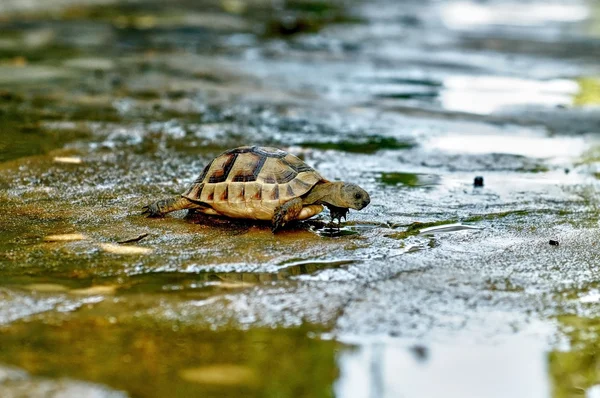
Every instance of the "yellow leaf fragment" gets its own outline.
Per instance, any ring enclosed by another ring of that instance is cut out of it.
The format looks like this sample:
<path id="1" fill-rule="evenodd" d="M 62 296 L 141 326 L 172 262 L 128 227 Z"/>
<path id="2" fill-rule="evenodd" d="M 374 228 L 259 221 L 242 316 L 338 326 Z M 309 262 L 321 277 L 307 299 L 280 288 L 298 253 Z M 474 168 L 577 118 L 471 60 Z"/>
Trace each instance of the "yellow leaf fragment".
<path id="1" fill-rule="evenodd" d="M 256 283 L 248 282 L 221 282 L 215 285 L 218 286 L 216 287 L 223 289 L 236 289 L 248 287 L 256 285 Z"/>
<path id="2" fill-rule="evenodd" d="M 126 246 L 107 243 L 104 243 L 99 245 L 105 252 L 116 254 L 132 255 L 137 254 L 148 254 L 152 252 L 152 249 L 150 248 L 138 246 L 129 246 L 131 245 Z"/>
<path id="3" fill-rule="evenodd" d="M 24 286 L 25 289 L 37 292 L 49 293 L 64 292 L 68 290 L 68 287 L 59 284 L 47 283 L 36 283 L 34 284 L 29 284 Z"/>
<path id="4" fill-rule="evenodd" d="M 74 164 L 80 164 L 82 163 L 82 159 L 79 157 L 55 157 L 54 156 L 53 161 L 57 163 Z"/>
<path id="5" fill-rule="evenodd" d="M 254 370 L 247 366 L 231 364 L 222 364 L 218 365 L 211 365 L 184 369 L 179 372 L 180 377 L 186 381 L 201 384 L 219 385 L 223 386 L 234 385 L 251 385 L 256 383 L 258 379 Z"/>
<path id="6" fill-rule="evenodd" d="M 49 235 L 45 237 L 44 236 L 44 241 L 49 242 L 59 242 L 74 241 L 83 240 L 87 238 L 83 235 L 79 233 L 72 233 L 70 234 L 65 234 Z"/>
<path id="7" fill-rule="evenodd" d="M 98 286 L 92 286 L 87 288 L 83 288 L 70 290 L 71 294 L 83 296 L 102 295 L 113 295 L 118 287 L 117 285 L 100 285 Z"/>

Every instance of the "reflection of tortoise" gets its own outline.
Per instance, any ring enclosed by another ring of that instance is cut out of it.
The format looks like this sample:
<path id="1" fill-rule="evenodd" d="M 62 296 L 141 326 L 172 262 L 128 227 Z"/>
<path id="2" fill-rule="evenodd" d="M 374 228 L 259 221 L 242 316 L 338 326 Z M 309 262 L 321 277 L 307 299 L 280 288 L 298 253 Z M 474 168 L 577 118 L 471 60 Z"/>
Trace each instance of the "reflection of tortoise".
<path id="1" fill-rule="evenodd" d="M 253 146 L 236 148 L 225 152 L 208 164 L 193 185 L 180 197 L 160 200 L 145 207 L 143 212 L 151 217 L 159 217 L 169 212 L 184 209 L 189 209 L 211 215 L 219 215 L 228 217 L 261 220 L 271 220 L 273 232 L 290 221 L 307 219 L 323 211 L 323 205 L 329 208 L 332 219 L 345 217 L 349 208 L 360 210 L 369 204 L 370 200 L 368 193 L 354 183 L 330 182 L 323 178 L 319 173 L 295 156 L 279 149 Z"/>

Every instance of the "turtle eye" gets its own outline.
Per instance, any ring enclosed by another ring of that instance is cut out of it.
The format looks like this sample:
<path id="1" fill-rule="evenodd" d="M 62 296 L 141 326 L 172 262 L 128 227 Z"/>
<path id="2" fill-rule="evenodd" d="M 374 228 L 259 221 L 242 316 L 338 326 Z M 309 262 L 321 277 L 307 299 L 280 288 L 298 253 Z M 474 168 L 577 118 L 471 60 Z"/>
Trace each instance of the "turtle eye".
<path id="1" fill-rule="evenodd" d="M 360 199 L 361 198 L 361 194 L 359 193 L 357 193 L 354 195 L 355 199 Z"/>

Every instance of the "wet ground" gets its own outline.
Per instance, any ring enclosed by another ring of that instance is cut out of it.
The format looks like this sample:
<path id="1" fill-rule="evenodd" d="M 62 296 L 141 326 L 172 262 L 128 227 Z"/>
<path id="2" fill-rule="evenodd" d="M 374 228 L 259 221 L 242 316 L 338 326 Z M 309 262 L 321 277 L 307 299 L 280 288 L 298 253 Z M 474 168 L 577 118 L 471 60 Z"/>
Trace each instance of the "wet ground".
<path id="1" fill-rule="evenodd" d="M 600 338 L 599 234 L 600 144 L 600 7 L 598 2 L 430 2 L 290 0 L 286 2 L 238 1 L 117 2 L 113 1 L 8 1 L 0 3 L 0 396 L 201 397 L 545 397 L 600 396 L 597 348 Z M 278 146 L 298 155 L 330 179 L 356 182 L 371 193 L 371 205 L 360 212 L 352 211 L 339 232 L 327 228 L 328 213 L 276 234 L 263 224 L 204 224 L 180 212 L 161 220 L 141 217 L 141 208 L 149 202 L 183 192 L 209 160 L 225 149 L 248 144 Z M 483 177 L 483 186 L 474 186 L 474 177 Z"/>

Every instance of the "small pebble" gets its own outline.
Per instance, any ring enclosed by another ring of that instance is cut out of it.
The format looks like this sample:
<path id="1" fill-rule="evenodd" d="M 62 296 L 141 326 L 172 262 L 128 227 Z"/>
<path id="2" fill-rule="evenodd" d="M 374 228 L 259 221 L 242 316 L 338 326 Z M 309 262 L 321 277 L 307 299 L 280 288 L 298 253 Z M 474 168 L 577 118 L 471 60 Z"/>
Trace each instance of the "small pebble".
<path id="1" fill-rule="evenodd" d="M 550 245 L 555 246 L 559 246 L 559 242 L 556 240 L 550 240 L 549 243 Z"/>
<path id="2" fill-rule="evenodd" d="M 473 185 L 476 187 L 483 187 L 484 185 L 484 180 L 482 176 L 479 176 L 475 177 Z"/>
<path id="3" fill-rule="evenodd" d="M 415 345 L 410 348 L 410 350 L 418 361 L 423 361 L 427 360 L 429 356 L 429 352 L 428 348 L 422 345 Z"/>

